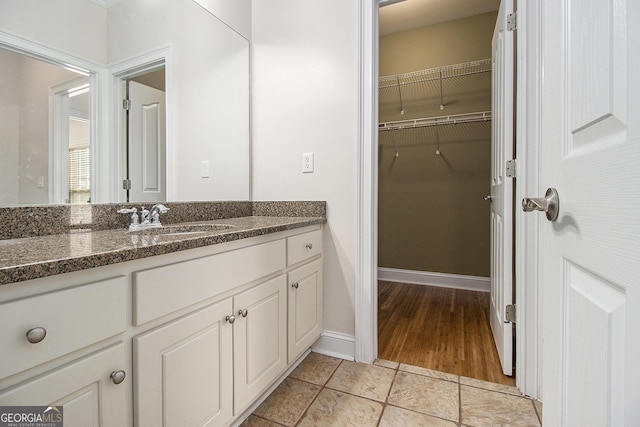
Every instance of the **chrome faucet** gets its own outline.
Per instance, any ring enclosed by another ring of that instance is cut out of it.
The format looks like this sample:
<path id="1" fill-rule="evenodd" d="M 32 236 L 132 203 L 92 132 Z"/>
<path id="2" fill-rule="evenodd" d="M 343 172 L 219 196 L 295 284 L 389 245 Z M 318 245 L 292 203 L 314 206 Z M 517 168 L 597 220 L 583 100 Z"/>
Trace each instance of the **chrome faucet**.
<path id="1" fill-rule="evenodd" d="M 131 219 L 129 227 L 130 231 L 131 230 L 139 226 L 139 217 L 137 213 L 137 208 L 133 207 L 134 208 L 126 209 L 121 209 L 117 211 L 117 213 L 122 214 L 131 214 Z"/>
<path id="2" fill-rule="evenodd" d="M 168 212 L 169 208 L 161 204 L 155 204 L 149 212 L 147 218 L 150 219 L 151 224 L 157 224 L 161 226 L 159 216 L 160 218 L 160 214 L 164 214 Z"/>
<path id="3" fill-rule="evenodd" d="M 123 209 L 116 211 L 121 214 L 131 214 L 131 221 L 129 227 L 129 231 L 143 228 L 162 227 L 160 220 L 160 214 L 164 214 L 169 211 L 169 208 L 161 204 L 156 204 L 149 211 L 145 207 L 141 207 L 139 215 L 137 208 Z"/>

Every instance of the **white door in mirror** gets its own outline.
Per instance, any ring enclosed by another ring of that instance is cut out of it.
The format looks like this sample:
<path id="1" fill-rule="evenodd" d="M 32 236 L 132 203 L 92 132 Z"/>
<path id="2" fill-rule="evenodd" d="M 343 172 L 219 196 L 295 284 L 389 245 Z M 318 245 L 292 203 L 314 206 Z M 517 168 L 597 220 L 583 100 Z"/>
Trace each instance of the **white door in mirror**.
<path id="1" fill-rule="evenodd" d="M 129 200 L 139 202 L 158 202 L 166 200 L 166 139 L 165 92 L 133 81 L 129 81 L 129 98 L 131 102 L 129 113 L 129 177 L 131 181 L 131 188 L 129 194 Z"/>

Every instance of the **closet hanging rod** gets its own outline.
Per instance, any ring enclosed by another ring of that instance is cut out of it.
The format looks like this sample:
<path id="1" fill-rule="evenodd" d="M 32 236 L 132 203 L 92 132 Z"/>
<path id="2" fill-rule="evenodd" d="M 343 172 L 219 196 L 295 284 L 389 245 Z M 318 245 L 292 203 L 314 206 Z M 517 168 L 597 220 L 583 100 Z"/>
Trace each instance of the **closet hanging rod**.
<path id="1" fill-rule="evenodd" d="M 396 130 L 424 127 L 444 125 L 489 121 L 491 121 L 491 111 L 485 111 L 483 112 L 477 112 L 433 117 L 395 121 L 379 123 L 378 129 L 381 131 Z"/>
<path id="2" fill-rule="evenodd" d="M 483 73 L 491 71 L 491 58 L 469 62 L 456 64 L 394 75 L 384 76 L 379 77 L 379 89 L 394 87 L 400 85 L 413 84 L 423 82 L 433 81 Z"/>

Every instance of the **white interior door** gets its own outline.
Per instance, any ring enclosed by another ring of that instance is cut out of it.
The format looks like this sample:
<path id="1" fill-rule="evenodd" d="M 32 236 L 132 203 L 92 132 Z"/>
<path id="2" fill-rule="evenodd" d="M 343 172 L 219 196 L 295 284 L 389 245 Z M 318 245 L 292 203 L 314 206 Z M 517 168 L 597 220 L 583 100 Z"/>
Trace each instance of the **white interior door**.
<path id="1" fill-rule="evenodd" d="M 550 223 L 540 214 L 540 273 L 543 298 L 543 379 L 544 426 L 640 426 L 640 257 L 640 81 L 637 77 L 640 61 L 640 3 L 636 0 L 543 0 L 542 5 L 542 50 L 543 78 L 542 82 L 540 195 L 549 187 L 555 187 L 559 194 L 559 218 Z"/>
<path id="2" fill-rule="evenodd" d="M 513 324 L 505 322 L 505 306 L 513 302 L 512 241 L 513 225 L 512 217 L 513 209 L 513 179 L 506 176 L 506 161 L 513 158 L 513 76 L 514 50 L 513 33 L 506 28 L 507 15 L 513 12 L 512 0 L 506 0 L 501 3 L 492 42 L 492 156 L 491 189 L 491 292 L 490 323 L 504 375 L 513 375 Z"/>
<path id="3" fill-rule="evenodd" d="M 128 199 L 132 202 L 157 202 L 166 200 L 166 180 L 165 107 L 165 92 L 133 81 L 129 81 L 129 98 L 131 102 L 131 108 L 129 112 L 129 178 L 132 183 Z"/>

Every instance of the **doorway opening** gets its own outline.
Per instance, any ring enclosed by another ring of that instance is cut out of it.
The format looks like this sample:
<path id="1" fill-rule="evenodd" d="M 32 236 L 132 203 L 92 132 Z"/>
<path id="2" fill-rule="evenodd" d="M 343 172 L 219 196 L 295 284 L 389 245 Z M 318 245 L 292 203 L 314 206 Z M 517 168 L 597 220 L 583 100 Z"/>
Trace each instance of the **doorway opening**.
<path id="1" fill-rule="evenodd" d="M 383 6 L 380 10 L 379 68 L 378 223 L 378 357 L 395 361 L 489 381 L 513 385 L 514 378 L 503 374 L 490 327 L 491 228 L 490 223 L 492 166 L 491 127 L 492 112 L 491 95 L 492 41 L 500 0 L 484 1 L 484 9 L 470 10 L 465 3 L 458 11 L 450 2 L 441 10 L 422 11 L 413 8 L 413 2 L 423 6 L 425 2 L 408 0 Z M 427 17 L 421 23 L 414 20 L 421 15 Z"/>

